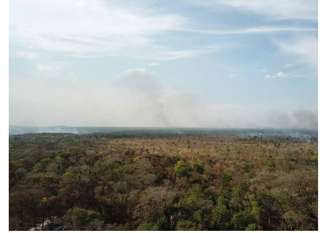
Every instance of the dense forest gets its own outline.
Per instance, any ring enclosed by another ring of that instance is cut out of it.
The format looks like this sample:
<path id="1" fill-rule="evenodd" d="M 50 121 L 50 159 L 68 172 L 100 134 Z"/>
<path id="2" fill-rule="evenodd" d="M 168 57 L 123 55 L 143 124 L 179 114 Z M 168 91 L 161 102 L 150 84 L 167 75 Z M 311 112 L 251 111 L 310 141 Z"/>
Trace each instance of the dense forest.
<path id="1" fill-rule="evenodd" d="M 10 230 L 172 230 L 316 230 L 318 221 L 317 168 L 317 142 L 277 138 L 273 139 L 226 137 L 193 135 L 146 137 L 148 136 L 120 137 L 103 134 L 77 135 L 69 134 L 28 134 L 22 135 L 10 136 L 10 172 L 9 176 L 10 214 Z"/>

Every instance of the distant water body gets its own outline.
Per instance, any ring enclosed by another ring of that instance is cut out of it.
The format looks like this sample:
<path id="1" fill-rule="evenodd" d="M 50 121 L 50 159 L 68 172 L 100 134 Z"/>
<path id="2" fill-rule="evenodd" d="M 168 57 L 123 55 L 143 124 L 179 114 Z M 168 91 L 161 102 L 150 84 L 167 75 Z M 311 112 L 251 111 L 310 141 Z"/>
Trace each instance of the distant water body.
<path id="1" fill-rule="evenodd" d="M 145 135 L 149 136 L 172 135 L 201 135 L 224 136 L 253 137 L 271 138 L 274 137 L 293 138 L 300 139 L 317 139 L 318 135 L 317 130 L 295 129 L 221 129 L 199 128 L 153 128 L 131 127 L 68 127 L 64 126 L 44 127 L 18 126 L 10 126 L 9 134 L 12 135 L 31 134 L 46 133 L 55 133 L 78 134 L 96 134 L 94 133 L 109 134 L 119 136 L 140 136 Z"/>

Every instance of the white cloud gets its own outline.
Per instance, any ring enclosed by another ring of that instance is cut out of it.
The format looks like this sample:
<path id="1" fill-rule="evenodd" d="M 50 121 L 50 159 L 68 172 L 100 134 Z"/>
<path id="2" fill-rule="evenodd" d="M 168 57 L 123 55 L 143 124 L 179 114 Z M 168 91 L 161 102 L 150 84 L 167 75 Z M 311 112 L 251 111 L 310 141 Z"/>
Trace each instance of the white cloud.
<path id="1" fill-rule="evenodd" d="M 308 74 L 301 73 L 299 70 L 293 70 L 288 68 L 290 67 L 283 67 L 284 69 L 284 71 L 280 71 L 273 73 L 268 73 L 268 71 L 264 72 L 265 73 L 264 78 L 269 79 L 273 79 L 280 80 L 293 78 L 294 79 L 307 79 L 311 78 L 308 75 Z"/>
<path id="2" fill-rule="evenodd" d="M 49 74 L 56 72 L 58 72 L 60 68 L 59 67 L 59 66 L 51 64 L 36 64 L 36 68 L 38 72 L 42 73 Z"/>
<path id="3" fill-rule="evenodd" d="M 91 1 L 83 0 L 58 0 L 54 1 L 34 0 L 13 0 L 11 4 L 11 37 L 14 46 L 20 45 L 14 51 L 16 56 L 27 59 L 37 58 L 37 51 L 41 50 L 58 53 L 65 53 L 65 55 L 82 57 L 105 56 L 113 56 L 128 57 L 158 61 L 163 60 L 169 60 L 184 59 L 216 52 L 220 49 L 220 46 L 178 49 L 168 48 L 168 43 L 164 46 L 159 43 L 157 39 L 165 33 L 175 32 L 180 33 L 194 33 L 208 35 L 229 35 L 288 32 L 310 32 L 316 30 L 312 28 L 294 27 L 266 26 L 225 30 L 191 29 L 189 19 L 178 14 L 160 12 L 159 10 L 144 3 L 140 4 L 124 4 L 120 1 L 106 0 L 95 0 Z M 25 51 L 34 51 L 34 55 L 30 52 Z"/>
<path id="4" fill-rule="evenodd" d="M 267 74 L 266 73 L 265 78 L 270 79 L 283 79 L 288 77 L 288 76 L 285 72 L 281 71 L 273 74 Z"/>
<path id="5" fill-rule="evenodd" d="M 37 58 L 39 56 L 34 52 L 27 51 L 21 50 L 23 51 L 17 51 L 15 54 L 16 57 L 19 58 L 25 59 L 28 60 L 32 60 Z"/>
<path id="6" fill-rule="evenodd" d="M 231 7 L 237 10 L 249 12 L 269 18 L 276 19 L 290 19 L 315 20 L 317 17 L 317 0 L 209 0 L 205 1 L 199 0 L 184 0 L 187 2 L 201 6 L 213 8 L 217 7 L 226 6 Z"/>
<path id="7" fill-rule="evenodd" d="M 237 29 L 225 30 L 213 30 L 193 29 L 187 29 L 189 28 L 183 29 L 178 29 L 181 31 L 195 33 L 211 35 L 225 36 L 226 35 L 237 35 L 258 34 L 278 33 L 283 32 L 316 32 L 316 28 L 304 27 L 296 27 L 276 26 L 260 26 L 256 27 L 242 28 Z"/>
<path id="8" fill-rule="evenodd" d="M 211 54 L 223 49 L 228 48 L 233 46 L 231 45 L 222 45 L 220 46 L 211 46 L 199 49 L 178 50 L 172 51 L 165 51 L 161 52 L 157 58 L 159 60 L 167 61 L 168 60 L 173 60 L 190 58 L 203 55 Z"/>
<path id="9" fill-rule="evenodd" d="M 156 46 L 153 41 L 152 36 L 165 32 L 181 28 L 186 22 L 186 18 L 173 14 L 161 14 L 150 9 L 128 7 L 118 1 L 113 1 L 95 0 L 91 1 L 83 0 L 76 1 L 72 0 L 58 0 L 54 1 L 34 0 L 13 0 L 11 7 L 11 34 L 16 43 L 20 43 L 25 47 L 33 49 L 40 49 L 48 51 L 63 52 L 73 55 L 105 55 L 112 56 L 126 54 L 138 55 L 143 51 L 152 51 Z"/>
<path id="10" fill-rule="evenodd" d="M 161 64 L 157 62 L 152 62 L 147 65 L 151 67 L 159 66 Z"/>
<path id="11" fill-rule="evenodd" d="M 55 36 L 61 35 L 62 37 L 69 36 L 74 36 L 99 37 L 111 35 L 127 36 L 140 35 L 145 35 L 175 29 L 180 27 L 184 24 L 186 19 L 178 15 L 164 14 L 159 14 L 148 9 L 127 7 L 123 4 L 118 4 L 119 2 L 100 0 L 89 1 L 85 0 L 74 1 L 70 0 L 44 1 L 40 0 L 14 0 L 12 7 L 12 22 L 16 30 L 20 31 L 25 30 L 34 34 L 52 35 Z"/>
<path id="12" fill-rule="evenodd" d="M 302 36 L 304 37 L 299 37 L 288 40 L 281 41 L 277 41 L 275 42 L 280 49 L 286 54 L 292 56 L 300 61 L 316 65 L 317 63 L 318 49 L 318 45 L 317 38 L 313 36 Z"/>

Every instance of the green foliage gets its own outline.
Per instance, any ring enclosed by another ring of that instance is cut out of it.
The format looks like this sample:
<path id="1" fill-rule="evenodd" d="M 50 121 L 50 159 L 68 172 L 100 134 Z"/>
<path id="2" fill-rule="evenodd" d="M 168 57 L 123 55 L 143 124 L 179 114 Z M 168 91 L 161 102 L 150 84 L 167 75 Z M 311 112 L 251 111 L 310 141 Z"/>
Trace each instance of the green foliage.
<path id="1" fill-rule="evenodd" d="M 250 224 L 244 229 L 247 231 L 253 231 L 258 230 L 258 228 L 256 224 L 254 223 Z"/>
<path id="2" fill-rule="evenodd" d="M 25 168 L 21 167 L 22 168 L 18 168 L 15 172 L 15 178 L 19 180 L 23 178 L 23 176 L 24 178 L 27 172 L 27 170 Z"/>
<path id="3" fill-rule="evenodd" d="M 177 222 L 176 229 L 177 230 L 199 230 L 196 224 L 191 221 L 187 220 L 180 220 Z"/>
<path id="4" fill-rule="evenodd" d="M 66 231 L 67 230 L 94 230 L 101 229 L 102 225 L 103 225 L 103 221 L 100 221 L 101 217 L 99 213 L 93 210 L 89 210 L 81 208 L 75 207 L 73 208 L 68 210 L 64 217 L 63 217 Z"/>
<path id="5" fill-rule="evenodd" d="M 190 176 L 191 169 L 188 163 L 182 160 L 181 160 L 177 162 L 174 168 L 175 172 L 178 177 L 186 176 Z"/>
<path id="6" fill-rule="evenodd" d="M 199 159 L 194 159 L 192 162 L 192 166 L 193 170 L 197 171 L 199 173 L 203 173 L 205 169 L 205 163 Z"/>
<path id="7" fill-rule="evenodd" d="M 215 230 L 216 229 L 223 230 L 228 228 L 229 227 L 228 223 L 229 223 L 230 216 L 230 212 L 229 212 L 227 203 L 224 197 L 222 196 L 220 196 L 217 201 L 217 204 L 214 209 L 213 207 L 212 214 L 212 224 Z"/>
<path id="8" fill-rule="evenodd" d="M 222 182 L 224 186 L 229 185 L 232 180 L 232 176 L 229 171 L 224 171 L 222 178 Z"/>
<path id="9" fill-rule="evenodd" d="M 137 230 L 141 230 L 139 231 L 146 230 L 159 230 L 159 226 L 157 224 L 151 223 L 144 223 L 140 224 L 137 228 Z"/>
<path id="10" fill-rule="evenodd" d="M 200 186 L 198 185 L 193 185 L 186 196 L 180 200 L 179 205 L 178 203 L 179 208 L 187 209 L 188 210 L 197 209 L 198 205 L 199 205 L 201 200 L 202 200 L 202 191 Z"/>

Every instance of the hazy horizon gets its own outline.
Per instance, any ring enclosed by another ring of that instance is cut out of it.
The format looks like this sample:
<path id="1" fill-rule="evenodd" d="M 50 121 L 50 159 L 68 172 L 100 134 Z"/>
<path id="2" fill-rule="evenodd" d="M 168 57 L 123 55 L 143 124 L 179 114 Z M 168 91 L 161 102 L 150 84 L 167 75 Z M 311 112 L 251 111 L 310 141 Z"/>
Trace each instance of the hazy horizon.
<path id="1" fill-rule="evenodd" d="M 317 1 L 297 0 L 292 1 L 280 0 L 215 0 L 203 1 L 197 0 L 161 1 L 76 0 L 43 1 L 39 0 L 12 0 L 10 10 L 10 125 L 31 126 L 105 127 L 218 128 L 276 128 L 317 129 L 317 84 Z"/>
<path id="2" fill-rule="evenodd" d="M 185 127 L 173 126 L 169 127 L 163 126 L 113 126 L 91 125 L 87 125 L 83 126 L 75 125 L 77 126 L 69 125 L 9 125 L 9 127 L 17 127 L 17 128 L 21 127 L 32 128 L 109 128 L 136 129 L 182 129 L 211 130 L 301 130 L 318 131 L 318 129 L 316 128 L 281 128 L 275 127 L 277 128 L 269 127 L 248 128 L 244 127 L 240 128 L 232 127 L 220 127 L 222 128 L 216 127 Z"/>

